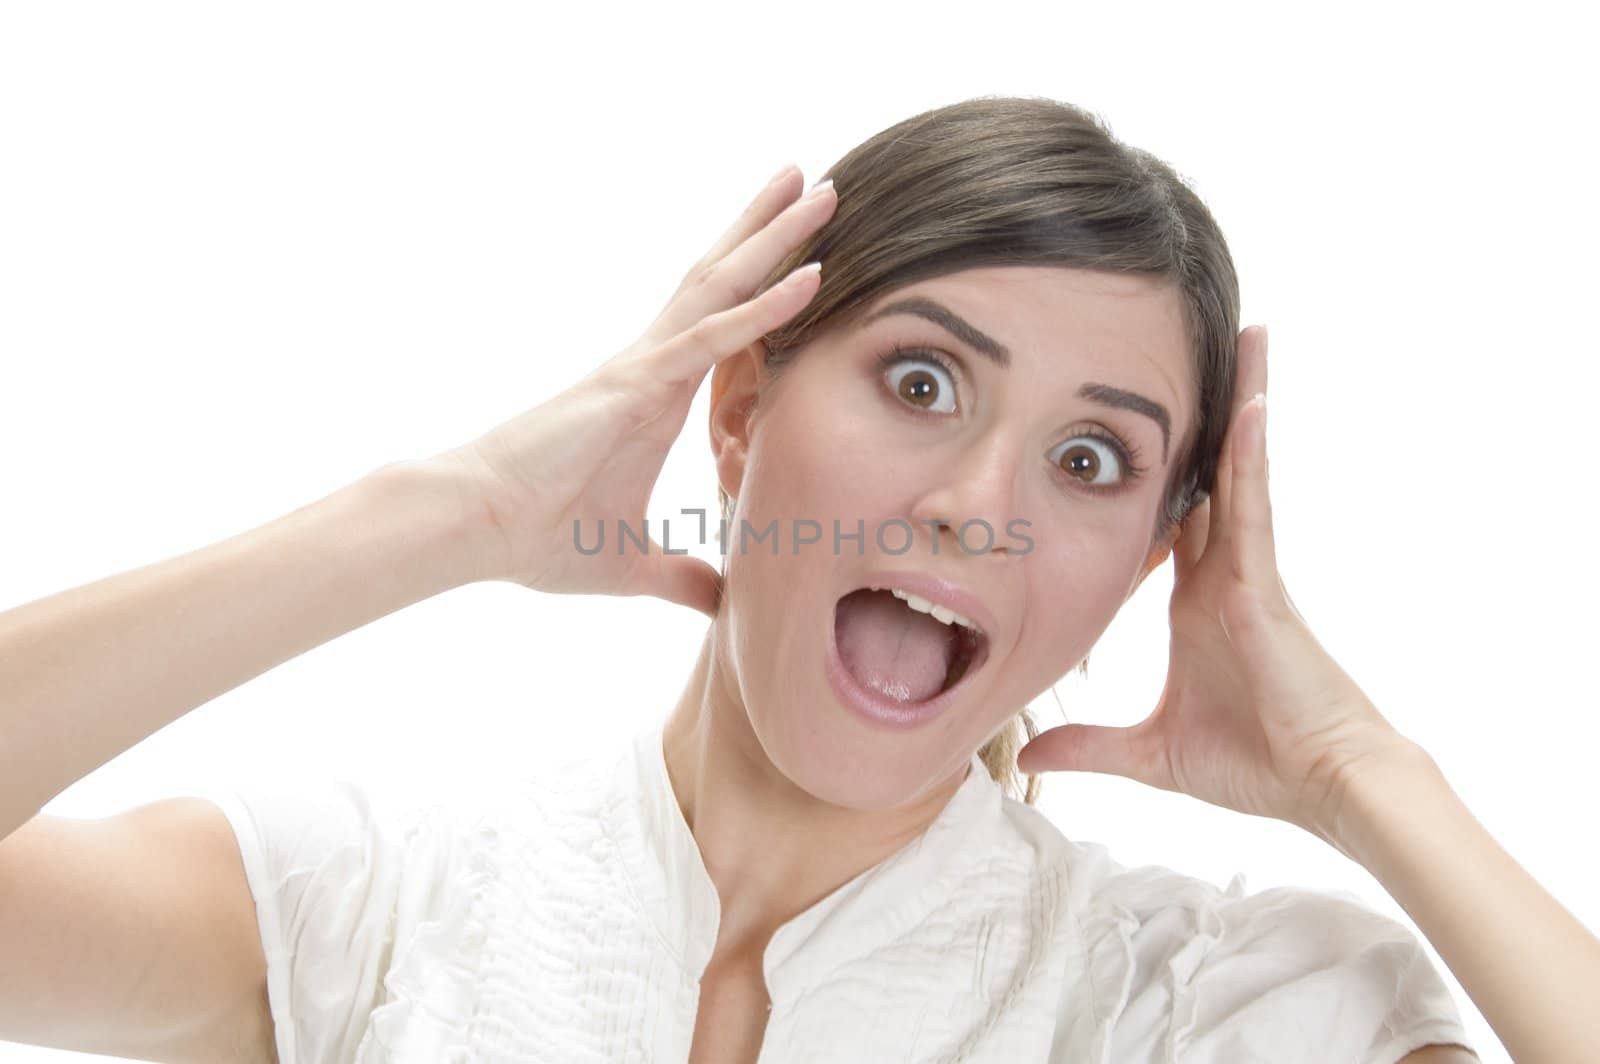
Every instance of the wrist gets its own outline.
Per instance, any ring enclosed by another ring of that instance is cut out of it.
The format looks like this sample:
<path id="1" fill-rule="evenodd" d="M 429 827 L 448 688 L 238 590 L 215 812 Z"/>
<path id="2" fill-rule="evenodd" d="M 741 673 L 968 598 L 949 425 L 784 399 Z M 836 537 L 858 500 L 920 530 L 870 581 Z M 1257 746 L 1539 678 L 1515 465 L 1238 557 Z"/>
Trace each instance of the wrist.
<path id="1" fill-rule="evenodd" d="M 1357 863 L 1370 868 L 1375 848 L 1382 844 L 1381 835 L 1386 818 L 1415 797 L 1419 788 L 1430 787 L 1443 782 L 1442 773 L 1431 755 L 1417 743 L 1401 737 L 1380 750 L 1349 765 L 1341 775 L 1335 811 L 1322 833 L 1326 841 Z"/>
<path id="2" fill-rule="evenodd" d="M 467 478 L 457 463 L 440 456 L 432 458 L 400 460 L 384 464 L 366 475 L 366 487 L 386 510 L 400 515 L 400 520 L 414 528 L 417 558 L 439 590 L 501 578 L 504 539 L 487 510 L 476 502 Z"/>

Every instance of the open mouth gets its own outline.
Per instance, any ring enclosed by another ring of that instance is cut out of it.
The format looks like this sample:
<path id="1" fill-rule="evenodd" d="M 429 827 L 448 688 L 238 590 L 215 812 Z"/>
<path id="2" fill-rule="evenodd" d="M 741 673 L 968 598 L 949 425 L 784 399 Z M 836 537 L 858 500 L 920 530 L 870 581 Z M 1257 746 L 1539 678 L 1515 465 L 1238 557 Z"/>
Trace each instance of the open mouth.
<path id="1" fill-rule="evenodd" d="M 859 588 L 842 596 L 835 605 L 833 638 L 840 663 L 860 687 L 903 705 L 923 704 L 947 694 L 980 669 L 989 654 L 988 634 L 971 621 L 909 593 L 887 589 Z"/>

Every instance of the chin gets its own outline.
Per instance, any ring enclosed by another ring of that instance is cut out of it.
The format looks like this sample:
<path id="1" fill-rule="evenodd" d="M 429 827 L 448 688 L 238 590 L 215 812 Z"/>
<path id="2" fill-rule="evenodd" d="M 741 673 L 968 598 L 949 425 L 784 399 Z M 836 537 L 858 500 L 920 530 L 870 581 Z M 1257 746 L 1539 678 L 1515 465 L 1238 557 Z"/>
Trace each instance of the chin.
<path id="1" fill-rule="evenodd" d="M 963 770 L 970 756 L 948 755 L 921 757 L 906 744 L 862 742 L 862 736 L 851 728 L 851 720 L 835 707 L 827 706 L 840 714 L 833 723 L 814 720 L 769 722 L 767 727 L 755 727 L 757 737 L 773 766 L 795 786 L 817 800 L 843 808 L 866 812 L 884 811 L 913 804 Z"/>

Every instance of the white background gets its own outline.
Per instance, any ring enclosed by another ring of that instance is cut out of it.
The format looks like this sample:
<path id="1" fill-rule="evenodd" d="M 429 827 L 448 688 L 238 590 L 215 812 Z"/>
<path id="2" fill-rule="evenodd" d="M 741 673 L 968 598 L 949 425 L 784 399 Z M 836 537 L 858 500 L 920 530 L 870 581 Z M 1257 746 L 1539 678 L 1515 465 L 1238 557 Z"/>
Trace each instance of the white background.
<path id="1" fill-rule="evenodd" d="M 1589 927 L 1600 927 L 1591 818 L 1600 804 L 1592 614 L 1600 583 L 1590 543 L 1596 355 L 1591 58 L 1567 17 L 1524 3 L 1497 15 L 1452 7 L 1317 10 L 1067 4 L 598 6 L 583 14 L 531 4 L 11 4 L 0 9 L 0 414 L 0 608 L 177 555 L 274 519 L 393 459 L 435 454 L 560 391 L 642 331 L 689 268 L 779 165 L 798 161 L 810 181 L 853 145 L 913 113 L 980 94 L 1041 94 L 1082 104 L 1186 174 L 1222 222 L 1241 275 L 1244 321 L 1270 324 L 1272 496 L 1284 582 L 1323 643 L 1397 727 L 1430 750 L 1484 826 Z M 406 799 L 463 793 L 477 781 L 604 745 L 663 716 L 678 695 L 706 621 L 659 600 L 551 596 L 497 583 L 448 591 L 309 652 L 204 705 L 78 781 L 44 808 L 57 816 L 106 816 L 147 800 L 221 786 L 345 776 Z M 1346 890 L 1415 927 L 1371 875 L 1307 833 L 1111 776 L 1049 776 L 1041 805 L 1069 836 L 1106 841 L 1124 863 L 1159 862 L 1220 884 L 1242 871 L 1252 891 L 1285 882 Z M 1165 670 L 1168 566 L 1150 578 L 1093 651 L 1090 680 L 1057 685 L 1072 720 L 1132 725 L 1153 707 Z M 652 520 L 716 502 L 701 390 L 651 505 Z M 1508 1059 L 1467 995 L 1445 971 L 1484 1060 Z M 5 1061 L 97 1059 L 0 1043 Z M 1034 706 L 1046 725 L 1062 719 L 1049 693 Z"/>

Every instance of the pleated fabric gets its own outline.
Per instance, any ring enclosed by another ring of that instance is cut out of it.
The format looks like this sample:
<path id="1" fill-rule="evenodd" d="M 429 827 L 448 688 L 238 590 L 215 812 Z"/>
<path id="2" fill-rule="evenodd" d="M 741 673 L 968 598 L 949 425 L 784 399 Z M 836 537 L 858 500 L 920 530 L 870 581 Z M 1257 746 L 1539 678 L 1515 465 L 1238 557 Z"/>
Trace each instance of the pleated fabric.
<path id="1" fill-rule="evenodd" d="M 1004 795 L 975 756 L 963 784 L 923 835 L 779 928 L 766 950 L 764 969 L 772 1005 L 759 1062 L 1095 1062 L 1105 1064 L 1393 1063 L 1424 1044 L 1469 1044 L 1452 996 L 1413 932 L 1346 893 L 1281 887 L 1249 894 L 1240 875 L 1223 888 L 1158 865 L 1124 868 L 1101 843 L 1070 841 L 1037 810 Z M 280 1064 L 406 1064 L 686 1062 L 703 973 L 715 944 L 721 904 L 669 784 L 658 724 L 633 737 L 621 752 L 493 786 L 469 807 L 440 803 L 396 812 L 351 781 L 207 793 L 232 823 L 257 910 Z"/>

